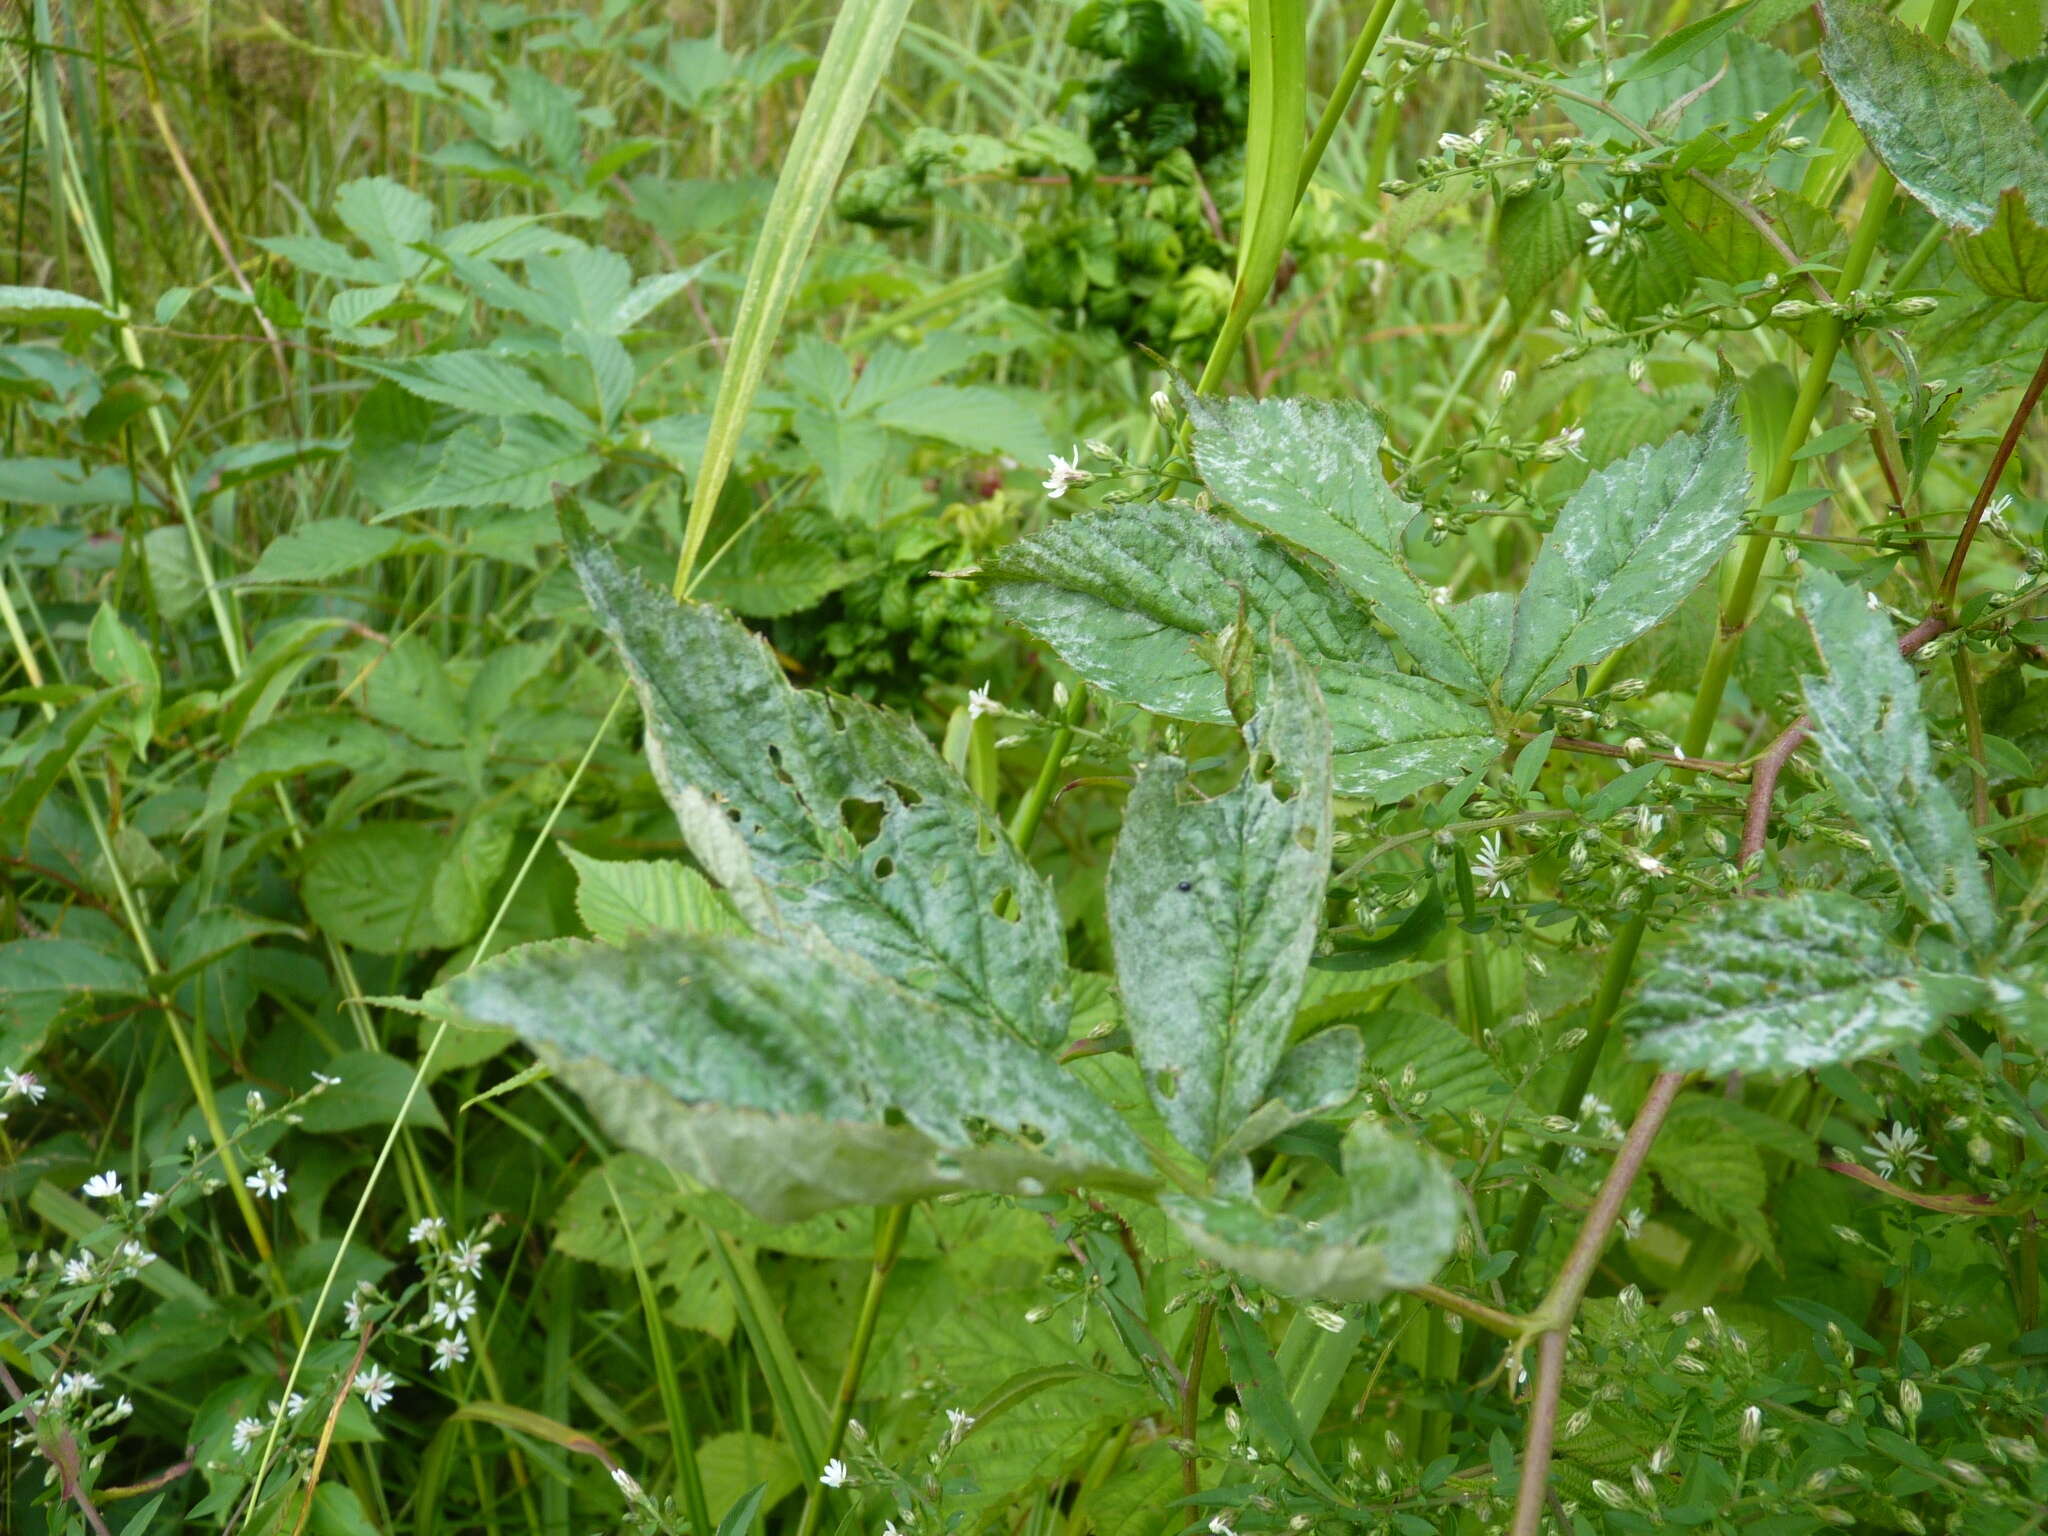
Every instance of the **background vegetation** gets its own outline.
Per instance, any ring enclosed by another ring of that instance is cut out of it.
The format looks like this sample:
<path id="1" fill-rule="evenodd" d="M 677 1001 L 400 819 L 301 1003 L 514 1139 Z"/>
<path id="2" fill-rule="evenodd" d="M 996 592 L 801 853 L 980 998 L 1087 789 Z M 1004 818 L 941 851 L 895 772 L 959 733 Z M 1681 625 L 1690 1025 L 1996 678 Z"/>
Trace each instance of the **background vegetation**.
<path id="1" fill-rule="evenodd" d="M 2048 243 L 2028 214 L 2048 72 L 2035 0 L 1907 1 L 1897 18 L 2011 115 L 1990 115 L 1921 55 L 1822 68 L 1817 16 L 1786 4 L 955 0 L 848 7 L 842 75 L 819 72 L 834 6 L 25 3 L 8 13 L 0 157 L 14 192 L 0 467 L 0 1352 L 7 1530 L 286 1532 L 1484 1530 L 2035 1530 L 2048 1518 L 2037 1217 L 2048 1163 L 2038 821 L 2048 740 L 2039 443 Z M 1364 1069 L 1338 1102 L 1259 1152 L 1260 1191 L 1308 1190 L 1361 1120 L 1433 1148 L 1456 1180 L 1457 1234 L 1435 1296 L 1309 1301 L 1204 1258 L 1150 1205 L 1112 1193 L 952 1197 L 775 1223 L 631 1150 L 508 1029 L 445 1029 L 404 1005 L 523 942 L 732 925 L 648 768 L 642 710 L 564 553 L 559 494 L 629 568 L 744 619 L 798 686 L 855 695 L 917 722 L 1045 879 L 1073 971 L 1073 1076 L 1142 1117 L 1104 879 L 1137 765 L 1172 751 L 1213 791 L 1236 781 L 1251 634 L 1169 563 L 1157 629 L 1204 642 L 1214 710 L 1139 709 L 1034 600 L 1067 513 L 1220 491 L 1187 387 L 1370 403 L 1412 525 L 1404 557 L 1438 606 L 1520 592 L 1561 510 L 1598 470 L 1722 412 L 1753 533 L 1662 624 L 1479 724 L 1486 750 L 1340 789 L 1314 964 L 1286 1028 L 1359 1025 Z M 1712 981 L 1708 960 L 1664 942 L 1751 890 L 1853 893 L 1887 914 L 1907 994 L 1952 971 L 1976 987 L 1863 1061 L 1715 1063 L 1681 1098 L 1608 1037 L 1645 938 L 1642 1028 Z M 1793 722 L 1813 709 L 1815 568 L 1926 673 L 1919 795 L 1951 797 L 1969 823 L 1932 896 Z M 1594 1244 L 1562 1318 L 1538 1311 L 1642 1105 L 1671 1118 Z M 1998 945 L 1930 907 L 1983 849 Z M 1557 1436 L 1548 1486 L 1513 1515 L 1538 1420 Z"/>

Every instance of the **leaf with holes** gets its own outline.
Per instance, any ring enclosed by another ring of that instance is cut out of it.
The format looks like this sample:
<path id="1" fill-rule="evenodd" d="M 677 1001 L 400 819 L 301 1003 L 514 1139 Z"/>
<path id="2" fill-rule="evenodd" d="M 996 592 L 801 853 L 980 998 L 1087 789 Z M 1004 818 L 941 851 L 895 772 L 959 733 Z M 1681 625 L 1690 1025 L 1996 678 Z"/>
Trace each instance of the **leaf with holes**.
<path id="1" fill-rule="evenodd" d="M 1748 447 L 1735 417 L 1732 395 L 1717 399 L 1697 435 L 1681 433 L 1592 474 L 1565 505 L 1538 555 L 1516 608 L 1512 643 L 1500 689 L 1509 708 L 1524 709 L 1563 682 L 1577 665 L 1592 664 L 1642 634 L 1673 612 L 1719 560 L 1741 526 L 1749 488 Z"/>
<path id="2" fill-rule="evenodd" d="M 684 807 L 689 790 L 713 801 L 746 847 L 753 869 L 788 922 L 809 925 L 920 995 L 997 1021 L 1022 1041 L 1047 1049 L 1066 1039 L 1066 968 L 1059 913 L 1048 885 L 1018 856 L 993 814 L 912 725 L 866 704 L 791 688 L 768 646 L 716 609 L 677 602 L 623 567 L 572 509 L 563 513 L 572 562 L 599 620 L 624 659 L 640 698 L 653 770 L 702 863 L 717 871 L 701 832 L 701 806 Z"/>
<path id="3" fill-rule="evenodd" d="M 1888 619 L 1869 608 L 1863 593 L 1816 569 L 1800 585 L 1801 606 L 1820 653 L 1825 675 L 1802 679 L 1830 785 L 1880 857 L 1893 865 L 1913 906 L 1980 953 L 1993 945 L 1999 927 L 1967 817 L 1938 776 L 1920 706 L 1918 678 L 1901 656 Z"/>
<path id="4" fill-rule="evenodd" d="M 1462 1213 L 1455 1183 L 1431 1152 L 1363 1119 L 1353 1124 L 1343 1141 L 1343 1172 L 1311 1187 L 1307 1196 L 1289 1212 L 1271 1212 L 1249 1197 L 1163 1196 L 1160 1203 L 1196 1251 L 1285 1295 L 1339 1301 L 1364 1301 L 1428 1282 L 1449 1258 Z"/>
<path id="5" fill-rule="evenodd" d="M 839 1205 L 893 1203 L 945 1192 L 978 1189 L 1039 1192 L 1057 1182 L 1099 1181 L 1140 1191 L 1151 1184 L 1143 1148 L 1108 1108 L 1043 1055 L 977 1015 L 949 1008 L 901 988 L 827 947 L 785 946 L 746 936 L 671 933 L 630 938 L 620 947 L 578 940 L 532 944 L 486 962 L 429 995 L 422 1009 L 469 1025 L 513 1029 L 585 1102 L 600 1125 L 623 1146 L 663 1161 L 774 1221 L 796 1220 Z"/>
<path id="6" fill-rule="evenodd" d="M 1266 701 L 1246 732 L 1254 759 L 1235 788 L 1207 800 L 1191 788 L 1187 765 L 1174 757 L 1154 758 L 1138 777 L 1110 866 L 1107 905 L 1126 1022 L 1149 1088 L 1169 1128 L 1187 1149 L 1208 1163 L 1262 1099 L 1285 1049 L 1320 920 L 1332 844 L 1329 729 L 1314 683 L 1300 657 L 1284 644 L 1273 656 Z"/>
<path id="7" fill-rule="evenodd" d="M 1788 1074 L 1858 1060 L 1917 1042 L 1938 1027 L 1945 1015 L 1972 1005 L 1983 989 L 1975 978 L 1933 971 L 1889 938 L 1885 921 L 1866 904 L 1838 892 L 1809 891 L 1782 898 L 1732 901 L 1712 909 L 1657 955 L 1639 986 L 1630 1017 L 1635 1053 L 1667 1070 Z"/>

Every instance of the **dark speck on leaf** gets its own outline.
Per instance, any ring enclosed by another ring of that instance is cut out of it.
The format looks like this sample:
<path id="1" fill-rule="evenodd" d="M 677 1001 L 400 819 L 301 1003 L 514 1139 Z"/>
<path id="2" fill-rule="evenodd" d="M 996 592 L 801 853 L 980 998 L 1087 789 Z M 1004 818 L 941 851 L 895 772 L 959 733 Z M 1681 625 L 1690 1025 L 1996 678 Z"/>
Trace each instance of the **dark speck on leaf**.
<path id="1" fill-rule="evenodd" d="M 1189 892 L 1192 888 L 1192 882 L 1189 880 L 1183 880 L 1177 883 L 1177 889 L 1182 892 Z"/>

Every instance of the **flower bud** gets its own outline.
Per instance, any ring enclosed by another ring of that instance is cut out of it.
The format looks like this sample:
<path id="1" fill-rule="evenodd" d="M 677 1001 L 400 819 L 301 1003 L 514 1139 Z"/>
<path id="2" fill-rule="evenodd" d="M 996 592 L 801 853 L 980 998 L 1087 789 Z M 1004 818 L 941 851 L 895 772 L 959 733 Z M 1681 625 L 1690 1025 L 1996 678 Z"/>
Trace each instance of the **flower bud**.
<path id="1" fill-rule="evenodd" d="M 1762 1432 L 1762 1412 L 1757 1404 L 1749 1404 L 1742 1411 L 1739 1432 L 1739 1445 L 1744 1452 L 1753 1451 L 1760 1441 Z"/>

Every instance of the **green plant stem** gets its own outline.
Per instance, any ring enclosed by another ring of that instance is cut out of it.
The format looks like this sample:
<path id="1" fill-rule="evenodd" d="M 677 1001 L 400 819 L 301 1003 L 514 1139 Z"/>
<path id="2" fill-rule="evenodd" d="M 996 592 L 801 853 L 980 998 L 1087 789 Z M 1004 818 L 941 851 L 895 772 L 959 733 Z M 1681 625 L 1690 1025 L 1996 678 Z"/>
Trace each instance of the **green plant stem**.
<path id="1" fill-rule="evenodd" d="M 1206 1355 L 1217 1304 L 1213 1298 L 1200 1302 L 1192 1325 L 1193 1335 L 1182 1398 L 1180 1431 L 1184 1444 L 1181 1450 L 1183 1495 L 1191 1497 L 1199 1491 L 1199 1459 L 1197 1442 L 1201 1401 L 1201 1382 L 1206 1362 Z"/>
<path id="2" fill-rule="evenodd" d="M 842 1446 L 888 1284 L 901 1250 L 911 1206 L 900 1204 L 886 1208 L 878 1217 L 873 1264 L 835 1398 L 824 1454 L 826 1462 L 836 1458 Z M 813 1536 L 822 1515 L 826 1489 L 814 1485 L 807 1499 L 798 1528 L 798 1536 Z"/>
<path id="3" fill-rule="evenodd" d="M 1341 68 L 1303 157 L 1296 190 L 1296 201 L 1306 194 L 1330 141 L 1348 109 L 1360 81 L 1400 0 L 1378 0 L 1363 24 Z"/>
<path id="4" fill-rule="evenodd" d="M 1029 846 L 1048 806 L 1077 726 L 1086 713 L 1087 687 L 1078 681 L 1073 684 L 1058 724 L 1048 743 L 1045 758 L 1032 785 L 1014 811 L 1007 830 L 1012 846 L 1028 857 Z"/>
<path id="5" fill-rule="evenodd" d="M 1412 466 L 1428 457 L 1458 400 L 1462 398 L 1478 368 L 1492 348 L 1501 327 L 1513 308 L 1507 299 L 1498 302 L 1468 349 L 1429 423 L 1410 451 L 1408 458 Z"/>

